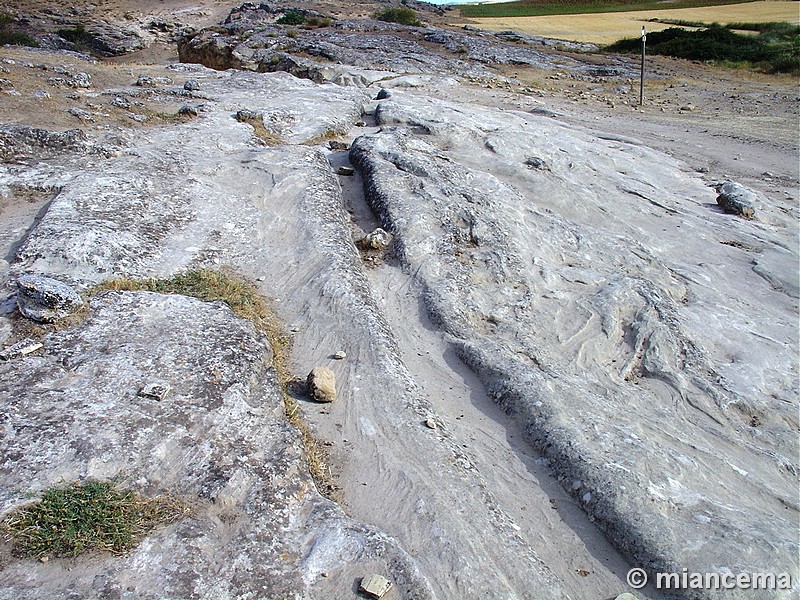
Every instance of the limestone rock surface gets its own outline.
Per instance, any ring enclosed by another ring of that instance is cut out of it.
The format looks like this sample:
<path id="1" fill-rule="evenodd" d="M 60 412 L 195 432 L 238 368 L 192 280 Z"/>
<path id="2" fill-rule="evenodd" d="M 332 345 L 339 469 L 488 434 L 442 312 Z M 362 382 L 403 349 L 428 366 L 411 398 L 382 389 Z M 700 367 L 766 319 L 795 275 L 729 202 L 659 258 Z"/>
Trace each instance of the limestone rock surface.
<path id="1" fill-rule="evenodd" d="M 247 26 L 207 30 L 191 39 L 202 46 L 213 39 L 237 64 L 222 56 L 217 66 L 267 70 L 283 53 L 344 85 L 292 78 L 288 73 L 215 71 L 193 64 L 150 70 L 156 88 L 135 86 L 134 72 L 116 89 L 99 92 L 105 78 L 93 71 L 93 93 L 135 104 L 147 98 L 172 98 L 173 113 L 191 92 L 197 117 L 135 129 L 115 151 L 86 160 L 79 144 L 0 163 L 0 193 L 17 210 L 28 196 L 40 199 L 29 219 L 0 222 L 6 260 L 0 263 L 7 293 L 20 274 L 34 272 L 75 282 L 80 289 L 111 276 L 168 277 L 187 269 L 231 267 L 250 278 L 272 302 L 291 339 L 287 368 L 300 377 L 346 347 L 347 360 L 336 362 L 337 402 L 320 406 L 298 397 L 312 433 L 329 452 L 332 476 L 355 522 L 313 493 L 293 432 L 287 451 L 269 435 L 292 431 L 273 402 L 274 376 L 263 340 L 232 330 L 221 305 L 177 304 L 177 298 L 116 294 L 95 299 L 86 328 L 46 337 L 45 356 L 24 355 L 3 366 L 3 431 L 27 440 L 2 455 L 4 508 L 22 501 L 13 491 L 57 479 L 155 464 L 140 477 L 143 492 L 178 481 L 178 490 L 207 507 L 214 526 L 177 524 L 153 537 L 151 551 L 175 552 L 182 563 L 192 565 L 194 588 L 163 575 L 161 558 L 135 563 L 135 589 L 162 589 L 162 578 L 177 597 L 260 595 L 258 582 L 275 549 L 280 579 L 263 594 L 276 597 L 352 598 L 359 578 L 380 572 L 401 598 L 615 598 L 631 565 L 654 570 L 797 570 L 797 212 L 787 202 L 764 202 L 757 221 L 725 216 L 714 202 L 715 191 L 688 165 L 632 139 L 575 126 L 576 117 L 484 86 L 493 62 L 458 61 L 445 46 L 461 37 L 425 41 L 430 29 L 341 20 L 331 31 L 300 31 L 296 43 L 266 27 L 243 40 Z M 116 563 L 82 564 L 63 583 L 58 566 L 10 562 L 7 597 L 62 596 L 92 579 L 97 595 L 126 595 Z M 68 392 L 69 408 L 78 420 L 104 411 L 119 417 L 108 432 L 58 445 L 70 418 L 53 418 L 43 400 Z M 392 231 L 394 256 L 375 262 L 357 251 L 364 231 Z M 260 490 L 275 501 L 286 541 L 298 551 L 272 543 Z M 605 78 L 606 70 L 559 54 L 547 59 L 572 65 L 565 77 Z M 0 340 L 13 332 L 16 309 L 12 293 L 0 300 Z M 352 66 L 379 54 L 401 74 Z M 220 546 L 239 544 L 234 564 L 215 559 Z M 110 129 L 85 123 L 87 142 L 95 145 Z M 144 390 L 170 390 L 161 400 L 138 395 Z M 14 376 L 34 387 L 16 395 Z M 107 349 L 126 357 L 118 363 L 104 359 Z M 337 177 L 339 167 L 356 167 L 352 177 Z M 391 96 L 374 102 L 379 83 Z M 183 83 L 195 79 L 201 90 L 188 92 Z"/>
<path id="2" fill-rule="evenodd" d="M 346 597 L 353 580 L 366 570 L 380 568 L 401 586 L 403 598 L 430 598 L 407 555 L 390 538 L 345 516 L 339 506 L 319 496 L 307 472 L 300 433 L 284 419 L 281 394 L 272 364 L 272 348 L 250 323 L 234 316 L 228 306 L 175 295 L 164 296 L 147 292 L 109 292 L 92 299 L 89 319 L 78 328 L 47 336 L 43 355 L 0 364 L 0 391 L 4 399 L 0 512 L 28 502 L 27 492 L 38 492 L 61 482 L 87 478 L 112 479 L 150 496 L 168 491 L 186 503 L 192 512 L 182 520 L 153 532 L 127 556 L 91 555 L 71 560 L 67 569 L 60 560 L 5 560 L 0 575 L 0 598 L 110 597 L 167 598 L 303 597 L 325 599 Z M 171 384 L 171 393 L 160 401 L 137 393 L 153 377 Z"/>
<path id="3" fill-rule="evenodd" d="M 376 109 L 381 131 L 355 139 L 348 157 L 363 175 L 366 197 L 385 227 L 392 229 L 403 266 L 418 277 L 431 319 L 450 334 L 461 358 L 474 370 L 496 402 L 522 424 L 565 482 L 573 481 L 575 498 L 637 566 L 669 571 L 680 565 L 699 572 L 714 571 L 721 565 L 740 573 L 759 565 L 768 571 L 797 572 L 796 535 L 797 508 L 797 378 L 786 348 L 797 344 L 795 305 L 790 292 L 767 281 L 747 256 L 733 254 L 719 240 L 729 218 L 713 209 L 714 190 L 671 159 L 630 142 L 598 139 L 540 116 L 467 107 L 406 92 L 382 101 Z M 756 245 L 782 253 L 781 231 L 747 225 L 735 228 Z M 740 343 L 754 349 L 747 369 L 734 366 L 726 356 L 737 355 Z M 549 169 L 528 169 L 532 150 Z"/>

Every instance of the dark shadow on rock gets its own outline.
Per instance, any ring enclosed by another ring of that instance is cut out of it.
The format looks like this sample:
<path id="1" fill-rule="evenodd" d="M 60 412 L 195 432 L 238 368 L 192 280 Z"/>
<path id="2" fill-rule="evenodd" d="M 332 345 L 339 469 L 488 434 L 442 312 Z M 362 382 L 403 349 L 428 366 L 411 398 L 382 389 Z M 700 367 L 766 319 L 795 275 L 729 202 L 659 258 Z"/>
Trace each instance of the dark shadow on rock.
<path id="1" fill-rule="evenodd" d="M 286 391 L 289 396 L 295 400 L 300 401 L 313 401 L 310 397 L 307 382 L 305 378 L 293 377 L 286 383 Z"/>
<path id="2" fill-rule="evenodd" d="M 11 244 L 8 251 L 4 257 L 7 262 L 12 263 L 14 260 L 19 249 L 25 242 L 28 238 L 30 234 L 37 226 L 47 213 L 52 203 L 61 191 L 54 192 L 50 199 L 46 201 L 42 207 L 38 211 L 34 217 L 33 221 L 20 238 Z"/>

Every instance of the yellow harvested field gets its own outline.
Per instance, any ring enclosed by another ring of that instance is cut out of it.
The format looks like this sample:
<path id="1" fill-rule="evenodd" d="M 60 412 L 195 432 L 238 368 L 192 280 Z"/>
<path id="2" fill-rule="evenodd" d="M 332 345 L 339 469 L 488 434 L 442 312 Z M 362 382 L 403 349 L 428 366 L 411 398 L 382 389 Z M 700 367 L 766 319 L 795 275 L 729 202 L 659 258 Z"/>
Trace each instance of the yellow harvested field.
<path id="1" fill-rule="evenodd" d="M 481 28 L 494 31 L 511 30 L 533 35 L 567 40 L 608 44 L 627 37 L 639 37 L 643 23 L 649 31 L 664 30 L 672 25 L 645 22 L 651 19 L 676 19 L 709 23 L 756 22 L 785 21 L 800 24 L 800 1 L 773 0 L 730 5 L 693 8 L 587 14 L 505 18 L 471 18 L 472 23 Z"/>

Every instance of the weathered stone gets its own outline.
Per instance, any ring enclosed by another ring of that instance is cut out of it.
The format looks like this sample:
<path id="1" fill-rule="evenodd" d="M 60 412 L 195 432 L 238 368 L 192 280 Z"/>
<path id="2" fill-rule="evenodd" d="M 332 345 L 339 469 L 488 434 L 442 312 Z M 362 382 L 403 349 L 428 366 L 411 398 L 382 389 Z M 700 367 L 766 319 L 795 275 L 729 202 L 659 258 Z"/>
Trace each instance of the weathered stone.
<path id="1" fill-rule="evenodd" d="M 35 275 L 24 275 L 17 280 L 18 293 L 17 298 L 17 304 L 20 311 L 25 317 L 39 322 L 50 323 L 64 318 L 83 308 L 84 303 L 80 295 L 69 286 L 57 280 L 47 277 Z"/>
<path id="2" fill-rule="evenodd" d="M 340 166 L 337 170 L 337 174 L 345 176 L 353 176 L 355 172 L 353 168 L 352 167 L 344 166 Z"/>
<path id="3" fill-rule="evenodd" d="M 14 124 L 0 125 L 0 160 L 5 161 L 19 159 L 34 155 L 41 158 L 68 153 L 85 153 L 91 149 L 86 133 L 80 129 L 74 129 L 56 132 Z"/>
<path id="4" fill-rule="evenodd" d="M 179 115 L 184 116 L 196 117 L 199 113 L 196 107 L 186 105 L 179 108 L 178 113 Z"/>
<path id="5" fill-rule="evenodd" d="M 198 81 L 194 80 L 187 80 L 184 84 L 183 86 L 184 90 L 191 91 L 196 91 L 200 90 L 200 85 Z"/>
<path id="6" fill-rule="evenodd" d="M 165 399 L 171 388 L 169 384 L 157 382 L 149 382 L 139 392 L 140 396 L 152 398 L 160 401 Z"/>
<path id="7" fill-rule="evenodd" d="M 343 351 L 341 350 L 336 352 L 333 356 L 334 359 L 339 360 L 344 360 L 347 356 L 347 354 Z"/>
<path id="8" fill-rule="evenodd" d="M 75 107 L 71 107 L 66 111 L 72 116 L 76 117 L 82 121 L 91 122 L 95 120 L 91 112 L 87 111 L 87 110 Z"/>
<path id="9" fill-rule="evenodd" d="M 263 116 L 261 112 L 250 110 L 245 109 L 241 109 L 236 112 L 234 116 L 237 121 L 247 123 L 258 120 L 262 120 Z"/>
<path id="10" fill-rule="evenodd" d="M 392 584 L 389 580 L 382 576 L 377 574 L 370 574 L 362 579 L 359 586 L 359 591 L 367 595 L 372 598 L 380 599 L 391 589 Z"/>
<path id="11" fill-rule="evenodd" d="M 171 85 L 174 81 L 168 77 L 153 77 L 144 75 L 140 75 L 135 83 L 136 86 L 143 87 L 157 87 L 161 85 Z"/>
<path id="12" fill-rule="evenodd" d="M 525 162 L 529 169 L 533 169 L 546 171 L 550 170 L 546 162 L 542 159 L 538 157 L 528 157 Z"/>
<path id="13" fill-rule="evenodd" d="M 310 396 L 317 401 L 327 403 L 334 402 L 336 398 L 336 391 L 335 374 L 331 368 L 324 366 L 320 366 L 312 369 L 307 378 L 307 384 Z"/>
<path id="14" fill-rule="evenodd" d="M 378 93 L 376 97 L 376 100 L 382 100 L 390 98 L 392 94 L 388 89 L 382 88 Z"/>
<path id="15" fill-rule="evenodd" d="M 87 73 L 83 72 L 79 72 L 74 75 L 68 82 L 68 86 L 75 88 L 89 88 L 92 84 L 92 80 L 91 76 Z"/>
<path id="16" fill-rule="evenodd" d="M 382 228 L 377 228 L 364 237 L 364 243 L 369 249 L 380 250 L 385 249 L 391 242 L 391 235 Z"/>
<path id="17" fill-rule="evenodd" d="M 123 96 L 116 96 L 112 99 L 111 103 L 113 106 L 127 110 L 131 107 L 131 103 Z"/>
<path id="18" fill-rule="evenodd" d="M 755 215 L 755 209 L 754 205 L 757 198 L 754 192 L 739 184 L 731 181 L 727 181 L 718 188 L 719 195 L 716 200 L 717 204 L 724 209 L 726 213 L 736 214 L 746 218 L 753 218 Z"/>

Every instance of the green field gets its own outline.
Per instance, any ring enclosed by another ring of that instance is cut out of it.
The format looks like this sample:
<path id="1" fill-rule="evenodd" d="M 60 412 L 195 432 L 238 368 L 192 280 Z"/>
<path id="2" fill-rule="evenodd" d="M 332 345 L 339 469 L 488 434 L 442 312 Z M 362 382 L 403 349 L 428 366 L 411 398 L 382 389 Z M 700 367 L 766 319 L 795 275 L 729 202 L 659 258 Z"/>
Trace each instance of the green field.
<path id="1" fill-rule="evenodd" d="M 562 0 L 522 0 L 515 2 L 507 2 L 483 4 L 459 5 L 454 5 L 464 17 L 514 17 L 537 16 L 567 14 L 578 14 L 654 10 L 666 8 L 677 9 L 736 4 L 755 1 L 753 0 L 677 0 L 668 4 L 662 1 L 648 0 L 637 2 L 630 0 L 576 0 L 572 2 L 566 2 Z"/>

